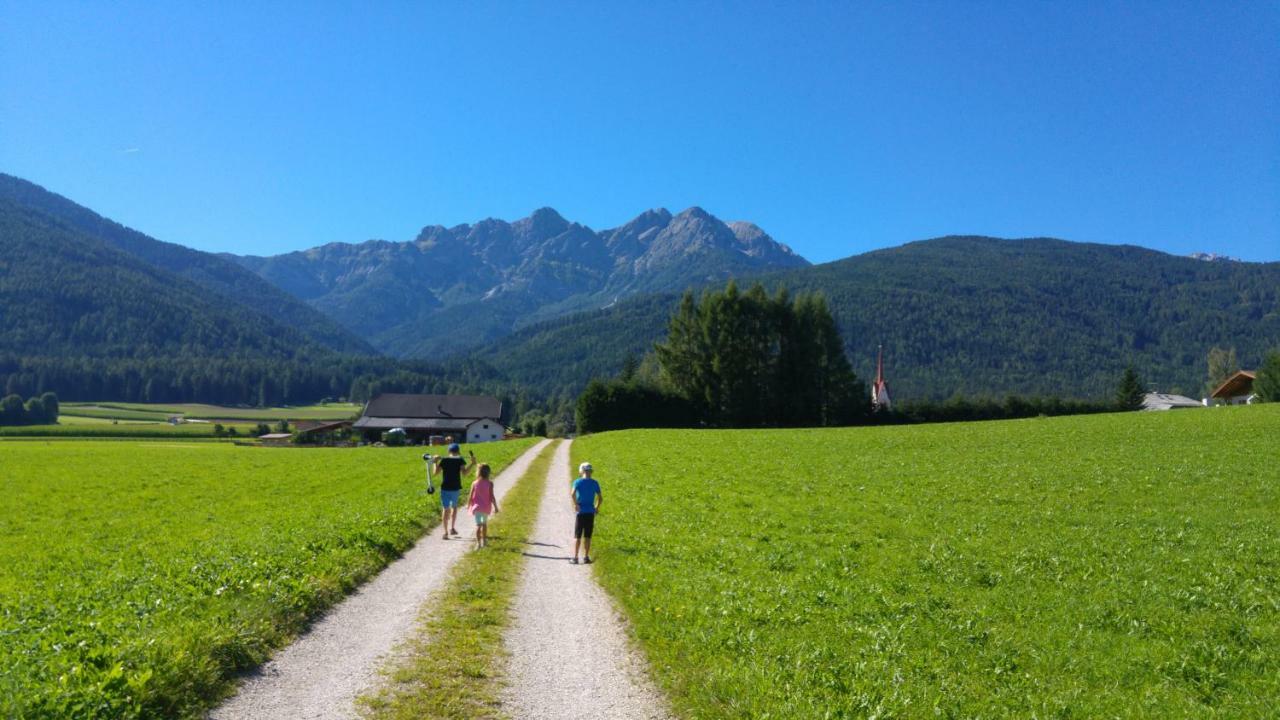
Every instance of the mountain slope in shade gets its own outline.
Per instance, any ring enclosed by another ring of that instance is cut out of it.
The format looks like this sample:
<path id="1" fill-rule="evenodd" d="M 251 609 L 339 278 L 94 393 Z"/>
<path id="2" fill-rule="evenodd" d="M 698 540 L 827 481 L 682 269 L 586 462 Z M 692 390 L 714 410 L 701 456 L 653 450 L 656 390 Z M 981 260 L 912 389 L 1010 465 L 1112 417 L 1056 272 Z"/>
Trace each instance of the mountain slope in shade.
<path id="1" fill-rule="evenodd" d="M 341 352 L 364 354 L 374 353 L 372 347 L 317 310 L 226 258 L 155 239 L 105 218 L 86 208 L 30 182 L 0 173 L 0 197 L 53 219 L 84 236 L 95 238 L 144 262 L 183 278 L 246 313 L 277 321 L 301 333 L 305 341 Z"/>
<path id="2" fill-rule="evenodd" d="M 664 209 L 650 210 L 621 227 L 598 232 L 544 208 L 515 223 L 492 219 L 454 227 L 426 226 L 412 242 L 369 241 L 357 244 L 337 243 L 272 257 L 237 257 L 238 262 L 320 310 L 383 351 L 402 356 L 435 356 L 452 353 L 504 336 L 524 325 L 582 309 L 608 306 L 623 297 L 782 268 L 808 266 L 806 261 L 750 223 L 726 224 L 698 207 L 673 215 Z"/>
<path id="3" fill-rule="evenodd" d="M 0 349 L 5 355 L 74 358 L 207 358 L 302 359 L 331 355 L 292 327 L 214 297 L 195 283 L 149 263 L 44 213 L 0 197 Z"/>
<path id="4" fill-rule="evenodd" d="M 1254 367 L 1268 348 L 1280 347 L 1280 263 L 1208 263 L 1136 247 L 1075 243 L 1050 239 L 1007 240 L 982 237 L 945 237 L 877 251 L 822 265 L 764 275 L 760 278 L 770 290 L 819 291 L 828 297 L 855 367 L 864 380 L 873 375 L 876 346 L 885 345 L 888 376 L 897 399 L 944 399 L 956 393 L 1002 397 L 1008 393 L 1108 398 L 1125 366 L 1131 362 L 1149 386 L 1199 397 L 1210 347 L 1236 347 L 1243 365 Z M 675 293 L 629 298 L 608 309 L 578 314 L 527 327 L 476 352 L 515 381 L 534 384 L 548 391 L 577 391 L 593 376 L 615 374 L 628 355 L 643 356 L 665 333 L 667 320 L 679 299 Z"/>

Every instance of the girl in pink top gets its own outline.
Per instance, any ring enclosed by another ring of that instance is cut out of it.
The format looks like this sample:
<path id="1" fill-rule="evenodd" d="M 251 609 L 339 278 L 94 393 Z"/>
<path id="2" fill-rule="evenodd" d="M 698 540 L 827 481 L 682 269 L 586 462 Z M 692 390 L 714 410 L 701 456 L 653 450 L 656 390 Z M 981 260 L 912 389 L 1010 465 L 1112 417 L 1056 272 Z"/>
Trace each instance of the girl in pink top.
<path id="1" fill-rule="evenodd" d="M 477 477 L 471 486 L 468 504 L 476 525 L 476 548 L 487 546 L 487 521 L 490 513 L 499 513 L 499 509 L 493 483 L 490 479 L 491 470 L 489 464 L 480 464 L 477 469 Z"/>

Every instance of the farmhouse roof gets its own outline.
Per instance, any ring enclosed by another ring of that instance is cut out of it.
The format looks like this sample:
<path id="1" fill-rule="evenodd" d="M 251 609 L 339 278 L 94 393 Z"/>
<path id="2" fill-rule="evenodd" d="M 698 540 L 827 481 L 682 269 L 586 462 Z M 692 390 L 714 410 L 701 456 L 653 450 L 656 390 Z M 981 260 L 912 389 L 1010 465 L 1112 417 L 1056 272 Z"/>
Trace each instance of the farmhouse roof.
<path id="1" fill-rule="evenodd" d="M 353 423 L 347 419 L 340 421 L 331 421 L 327 422 L 307 421 L 296 423 L 295 428 L 299 434 L 304 434 L 324 432 L 328 432 L 339 429 L 343 427 L 349 426 Z"/>
<path id="2" fill-rule="evenodd" d="M 1203 403 L 1199 401 L 1185 396 L 1165 393 L 1151 392 L 1144 395 L 1142 410 L 1165 410 L 1185 408 L 1194 408 L 1203 407 Z"/>
<path id="3" fill-rule="evenodd" d="M 385 393 L 378 395 L 371 400 L 363 413 L 364 417 L 391 418 L 418 418 L 425 419 L 436 418 L 459 419 L 467 418 L 474 419 L 483 418 L 500 419 L 502 410 L 502 402 L 495 398 L 484 396 L 452 395 L 422 395 Z"/>
<path id="4" fill-rule="evenodd" d="M 1253 371 L 1240 370 L 1228 378 L 1216 389 L 1212 392 L 1210 398 L 1221 399 L 1250 395 L 1255 375 Z"/>
<path id="5" fill-rule="evenodd" d="M 371 417 L 365 416 L 356 421 L 353 427 L 357 429 L 381 430 L 395 428 L 433 430 L 464 430 L 475 423 L 479 422 L 484 418 L 420 418 L 392 417 Z"/>

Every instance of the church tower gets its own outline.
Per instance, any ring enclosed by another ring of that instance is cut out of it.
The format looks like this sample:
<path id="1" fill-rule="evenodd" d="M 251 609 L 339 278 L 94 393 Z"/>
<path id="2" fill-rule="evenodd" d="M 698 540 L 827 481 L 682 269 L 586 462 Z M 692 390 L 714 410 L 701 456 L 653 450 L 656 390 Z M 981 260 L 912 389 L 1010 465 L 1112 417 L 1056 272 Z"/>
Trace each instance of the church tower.
<path id="1" fill-rule="evenodd" d="M 874 413 L 883 410 L 887 411 L 891 409 L 891 402 L 889 393 L 883 370 L 883 345 L 878 348 L 877 375 L 871 393 L 872 409 Z"/>

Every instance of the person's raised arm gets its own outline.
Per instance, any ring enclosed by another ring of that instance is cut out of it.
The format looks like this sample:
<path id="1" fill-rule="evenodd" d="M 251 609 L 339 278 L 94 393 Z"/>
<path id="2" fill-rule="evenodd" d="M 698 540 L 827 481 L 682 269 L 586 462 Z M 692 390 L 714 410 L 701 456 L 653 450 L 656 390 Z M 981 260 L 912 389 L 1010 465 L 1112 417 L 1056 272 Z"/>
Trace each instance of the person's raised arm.
<path id="1" fill-rule="evenodd" d="M 477 460 L 475 455 L 473 451 L 468 451 L 469 455 L 470 462 L 466 466 L 463 472 L 466 474 L 473 472 L 477 465 Z"/>

